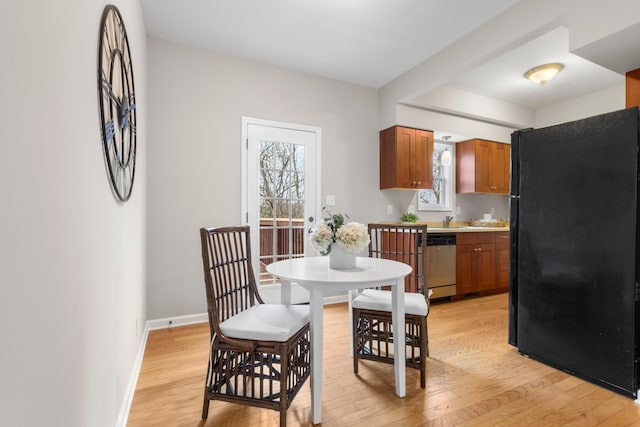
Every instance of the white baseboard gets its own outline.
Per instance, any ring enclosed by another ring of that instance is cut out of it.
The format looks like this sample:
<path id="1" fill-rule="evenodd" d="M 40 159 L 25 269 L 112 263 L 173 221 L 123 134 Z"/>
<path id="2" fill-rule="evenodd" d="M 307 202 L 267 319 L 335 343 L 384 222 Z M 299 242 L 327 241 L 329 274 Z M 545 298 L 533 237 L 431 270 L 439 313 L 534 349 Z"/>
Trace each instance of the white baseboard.
<path id="1" fill-rule="evenodd" d="M 348 297 L 347 294 L 342 294 L 333 296 L 325 297 L 324 300 L 324 305 L 334 304 L 346 302 L 348 301 Z"/>
<path id="2" fill-rule="evenodd" d="M 150 320 L 146 321 L 146 328 L 149 330 L 154 330 L 171 327 L 184 326 L 199 323 L 208 322 L 208 315 L 206 312 L 196 314 L 180 316 L 170 317 L 160 319 Z"/>
<path id="3" fill-rule="evenodd" d="M 208 322 L 208 312 L 195 314 L 157 319 L 147 321 L 145 327 L 146 331 L 154 330 L 171 327 L 175 327 Z M 324 305 L 347 302 L 347 294 L 341 294 L 339 295 L 324 297 Z"/>
<path id="4" fill-rule="evenodd" d="M 137 382 L 144 356 L 149 331 L 165 328 L 183 326 L 199 323 L 208 322 L 208 313 L 199 313 L 196 314 L 172 317 L 150 320 L 146 322 L 142 338 L 140 341 L 132 372 L 116 424 L 116 427 L 126 427 L 134 395 Z M 324 298 L 324 305 L 347 302 L 347 294 L 342 294 Z"/>
<path id="5" fill-rule="evenodd" d="M 145 326 L 139 345 L 132 371 L 118 417 L 116 423 L 116 427 L 126 427 L 128 420 L 128 418 L 132 403 L 142 363 L 144 357 L 144 353 L 148 336 L 148 325 Z"/>

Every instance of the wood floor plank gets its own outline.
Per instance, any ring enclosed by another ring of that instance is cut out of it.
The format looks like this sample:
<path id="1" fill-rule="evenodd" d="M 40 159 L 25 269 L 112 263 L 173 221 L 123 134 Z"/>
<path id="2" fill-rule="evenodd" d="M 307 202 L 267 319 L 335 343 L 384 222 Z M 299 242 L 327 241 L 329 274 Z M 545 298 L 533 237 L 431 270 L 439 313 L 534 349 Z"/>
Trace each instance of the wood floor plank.
<path id="1" fill-rule="evenodd" d="M 419 371 L 407 369 L 407 397 L 398 399 L 394 392 L 393 366 L 369 361 L 361 361 L 358 375 L 353 375 L 353 362 L 349 355 L 348 315 L 346 303 L 326 306 L 324 318 L 323 427 L 428 426 L 597 426 L 602 427 L 640 425 L 640 408 L 632 400 L 523 356 L 507 342 L 507 293 L 442 304 L 433 304 L 428 318 L 430 354 L 427 364 L 427 382 L 425 390 L 419 387 Z M 129 427 L 146 426 L 222 427 L 227 426 L 278 426 L 278 412 L 215 401 L 211 402 L 208 420 L 201 420 L 203 390 L 208 358 L 208 324 L 198 324 L 150 332 L 128 422 Z M 287 424 L 291 426 L 311 425 L 310 392 L 308 383 L 303 386 L 287 413 Z"/>

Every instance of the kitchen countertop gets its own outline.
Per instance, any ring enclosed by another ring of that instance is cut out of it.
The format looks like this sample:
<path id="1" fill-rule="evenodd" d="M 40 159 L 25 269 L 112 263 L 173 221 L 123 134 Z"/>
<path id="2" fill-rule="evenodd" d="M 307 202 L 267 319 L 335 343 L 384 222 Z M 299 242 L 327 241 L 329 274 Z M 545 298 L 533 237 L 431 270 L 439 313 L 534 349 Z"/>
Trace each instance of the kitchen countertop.
<path id="1" fill-rule="evenodd" d="M 509 232 L 510 230 L 509 226 L 494 227 L 482 226 L 470 226 L 469 223 L 461 222 L 456 223 L 448 228 L 442 227 L 441 222 L 437 225 L 427 222 L 418 222 L 414 224 L 421 225 L 426 224 L 428 228 L 427 233 L 439 233 L 437 234 L 468 232 Z M 391 222 L 388 224 L 406 224 L 408 223 Z"/>
<path id="2" fill-rule="evenodd" d="M 427 231 L 429 233 L 436 233 L 440 234 L 447 233 L 473 232 L 491 232 L 504 231 L 509 232 L 509 226 L 499 227 L 483 227 L 461 226 L 456 226 L 448 228 L 432 226 L 428 226 Z"/>

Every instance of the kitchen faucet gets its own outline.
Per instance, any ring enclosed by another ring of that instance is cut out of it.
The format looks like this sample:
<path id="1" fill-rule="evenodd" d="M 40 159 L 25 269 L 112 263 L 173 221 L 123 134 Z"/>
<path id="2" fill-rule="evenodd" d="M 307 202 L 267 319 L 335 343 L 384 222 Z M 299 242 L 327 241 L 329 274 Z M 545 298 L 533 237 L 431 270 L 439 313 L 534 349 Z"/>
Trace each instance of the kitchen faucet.
<path id="1" fill-rule="evenodd" d="M 443 227 L 445 228 L 449 228 L 450 226 L 451 221 L 453 220 L 453 216 L 445 216 L 445 219 L 443 221 Z"/>

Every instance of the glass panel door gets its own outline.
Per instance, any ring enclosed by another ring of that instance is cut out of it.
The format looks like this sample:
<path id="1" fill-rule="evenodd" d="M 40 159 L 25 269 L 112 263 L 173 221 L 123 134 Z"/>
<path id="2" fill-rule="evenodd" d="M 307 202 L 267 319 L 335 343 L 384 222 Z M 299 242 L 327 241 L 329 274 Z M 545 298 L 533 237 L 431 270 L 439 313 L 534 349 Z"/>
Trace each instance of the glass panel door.
<path id="1" fill-rule="evenodd" d="M 284 259 L 305 256 L 308 241 L 306 230 L 315 224 L 316 200 L 316 145 L 317 133 L 304 129 L 293 129 L 293 125 L 273 124 L 251 124 L 247 127 L 247 223 L 251 226 L 252 246 L 252 254 L 256 278 L 262 283 L 270 283 L 272 279 L 265 269 L 269 263 Z"/>

